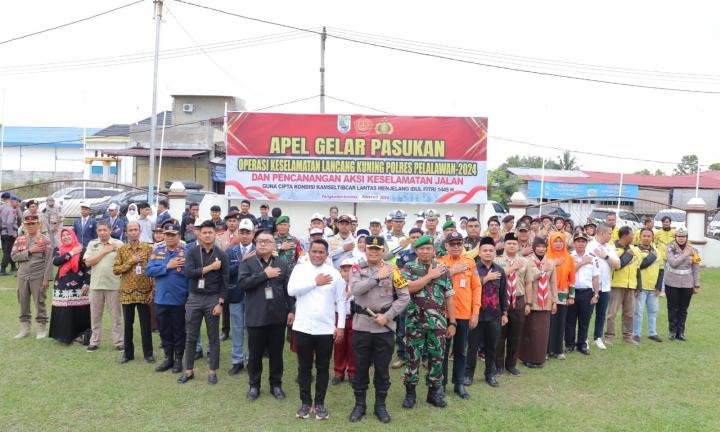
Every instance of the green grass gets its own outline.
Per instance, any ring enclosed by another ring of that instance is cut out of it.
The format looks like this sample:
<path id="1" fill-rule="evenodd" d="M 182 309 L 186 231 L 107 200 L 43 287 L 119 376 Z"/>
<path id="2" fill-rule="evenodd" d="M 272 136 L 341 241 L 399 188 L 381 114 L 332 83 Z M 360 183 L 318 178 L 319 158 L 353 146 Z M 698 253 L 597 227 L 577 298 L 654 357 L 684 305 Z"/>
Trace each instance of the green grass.
<path id="1" fill-rule="evenodd" d="M 594 348 L 590 357 L 570 353 L 566 361 L 550 360 L 542 370 L 530 370 L 521 366 L 522 376 L 517 378 L 502 376 L 500 389 L 491 389 L 481 380 L 470 388 L 471 399 L 464 401 L 452 395 L 448 397 L 449 407 L 441 411 L 424 403 L 425 389 L 419 389 L 420 403 L 411 411 L 400 408 L 404 392 L 400 372 L 393 370 L 389 406 L 393 421 L 383 426 L 370 414 L 357 425 L 346 422 L 353 400 L 350 385 L 330 386 L 326 403 L 332 417 L 325 422 L 295 420 L 294 413 L 300 400 L 294 380 L 297 363 L 289 349 L 285 350 L 285 388 L 288 398 L 280 403 L 268 395 L 266 364 L 261 398 L 253 404 L 246 401 L 247 374 L 228 377 L 230 342 L 221 343 L 221 371 L 219 384 L 213 387 L 206 385 L 206 361 L 200 361 L 196 380 L 182 386 L 175 383 L 176 375 L 154 373 L 153 366 L 137 360 L 122 366 L 116 363 L 120 354 L 105 341 L 97 353 L 88 353 L 80 346 L 64 347 L 51 340 L 11 339 L 18 329 L 14 276 L 0 278 L 0 386 L 0 431 L 27 430 L 75 431 L 114 430 L 172 431 L 177 430 L 321 430 L 437 430 L 512 431 L 516 430 L 597 431 L 720 431 L 720 350 L 716 335 L 717 305 L 720 300 L 720 270 L 702 270 L 703 292 L 693 298 L 688 319 L 687 342 L 666 342 L 659 344 L 643 339 L 639 348 L 617 343 L 604 353 Z M 663 298 L 658 321 L 661 336 L 667 336 L 666 310 Z M 155 347 L 159 342 L 157 334 L 153 334 Z"/>

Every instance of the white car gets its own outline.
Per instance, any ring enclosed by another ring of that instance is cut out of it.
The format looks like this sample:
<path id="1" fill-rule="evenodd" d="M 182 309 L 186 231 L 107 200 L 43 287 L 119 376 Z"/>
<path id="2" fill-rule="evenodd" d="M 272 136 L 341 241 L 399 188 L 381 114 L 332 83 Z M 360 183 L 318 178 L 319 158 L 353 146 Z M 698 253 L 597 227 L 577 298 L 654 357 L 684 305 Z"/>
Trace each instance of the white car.
<path id="1" fill-rule="evenodd" d="M 717 212 L 713 217 L 708 226 L 708 235 L 713 238 L 720 239 L 720 212 Z"/>
<path id="2" fill-rule="evenodd" d="M 56 205 L 62 209 L 63 217 L 74 218 L 80 217 L 80 202 L 84 201 L 90 206 L 108 199 L 112 196 L 124 191 L 122 189 L 90 187 L 86 187 L 84 191 L 82 187 L 62 188 L 51 195 L 55 198 Z M 45 207 L 45 198 L 40 198 L 39 210 L 42 211 Z"/>
<path id="3" fill-rule="evenodd" d="M 671 228 L 677 229 L 681 227 L 686 229 L 686 213 L 684 210 L 676 209 L 666 209 L 658 211 L 654 218 L 654 228 L 658 229 L 662 228 L 662 220 L 665 216 L 670 217 L 671 221 Z"/>
<path id="4" fill-rule="evenodd" d="M 616 225 L 617 227 L 628 226 L 635 230 L 642 228 L 642 224 L 639 217 L 634 213 L 630 211 L 622 209 L 619 210 L 610 208 L 597 208 L 592 210 L 588 218 L 596 222 L 596 223 L 605 222 L 608 214 L 617 214 L 617 220 Z"/>

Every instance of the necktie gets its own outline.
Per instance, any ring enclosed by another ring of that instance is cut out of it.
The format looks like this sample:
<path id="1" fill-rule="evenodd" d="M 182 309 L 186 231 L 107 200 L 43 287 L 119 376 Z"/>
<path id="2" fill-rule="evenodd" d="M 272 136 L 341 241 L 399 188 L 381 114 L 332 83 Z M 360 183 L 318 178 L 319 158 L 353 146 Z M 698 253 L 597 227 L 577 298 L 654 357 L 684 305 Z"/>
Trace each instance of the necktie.
<path id="1" fill-rule="evenodd" d="M 507 280 L 507 287 L 506 289 L 509 300 L 510 310 L 513 310 L 515 306 L 515 300 L 516 302 L 515 294 L 517 286 L 517 281 L 516 274 L 517 273 L 513 272 L 508 275 Z M 513 261 L 509 261 L 509 265 L 511 266 L 513 265 Z"/>

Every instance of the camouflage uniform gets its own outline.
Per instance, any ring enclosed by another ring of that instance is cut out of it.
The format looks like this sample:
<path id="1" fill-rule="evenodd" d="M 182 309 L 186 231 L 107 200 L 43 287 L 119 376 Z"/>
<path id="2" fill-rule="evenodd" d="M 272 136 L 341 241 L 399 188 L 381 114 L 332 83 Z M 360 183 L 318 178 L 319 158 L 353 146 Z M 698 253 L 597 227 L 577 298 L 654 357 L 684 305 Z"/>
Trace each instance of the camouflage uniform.
<path id="1" fill-rule="evenodd" d="M 293 236 L 288 234 L 287 236 L 280 236 L 276 234 L 275 237 L 277 256 L 282 259 L 286 261 L 290 270 L 294 268 L 298 258 L 298 250 L 299 240 Z M 280 249 L 280 248 L 285 241 L 294 243 L 295 247 L 291 249 L 284 250 Z"/>
<path id="2" fill-rule="evenodd" d="M 446 299 L 455 295 L 450 278 L 445 274 L 424 287 L 419 291 L 411 295 L 411 300 L 407 308 L 407 315 L 405 323 L 406 365 L 404 376 L 404 384 L 417 385 L 419 378 L 419 370 L 423 348 L 427 348 L 428 362 L 428 373 L 426 377 L 426 384 L 433 389 L 442 386 L 443 376 L 443 357 L 445 348 L 447 327 L 446 308 Z M 413 261 L 406 264 L 402 271 L 402 275 L 409 281 L 417 280 L 427 274 L 428 266 L 417 261 Z M 434 260 L 430 265 L 434 268 L 440 265 Z"/>

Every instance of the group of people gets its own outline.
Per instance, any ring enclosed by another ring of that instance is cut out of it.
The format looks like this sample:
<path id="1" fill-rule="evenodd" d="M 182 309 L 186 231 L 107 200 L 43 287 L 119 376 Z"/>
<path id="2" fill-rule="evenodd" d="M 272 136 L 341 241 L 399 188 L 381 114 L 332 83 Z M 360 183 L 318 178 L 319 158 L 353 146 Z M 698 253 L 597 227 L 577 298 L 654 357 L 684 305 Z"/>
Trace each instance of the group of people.
<path id="1" fill-rule="evenodd" d="M 667 219 L 659 231 L 616 226 L 613 216 L 598 226 L 591 222 L 577 230 L 560 217 L 490 217 L 485 233 L 476 217 L 464 218 L 461 229 L 449 214 L 441 224 L 440 215 L 432 209 L 421 213 L 409 231 L 404 230 L 407 216 L 401 209 L 371 220 L 365 230 L 354 215 L 340 215 L 334 206 L 328 215 L 312 214 L 304 239 L 290 235 L 290 217 L 263 204 L 260 218 L 250 213 L 251 202 L 244 201 L 222 218 L 220 207 L 211 208 L 211 219 L 201 220 L 194 202 L 177 221 L 169 214 L 167 204 L 161 201 L 155 216 L 143 202 L 129 216 L 121 216 L 113 205 L 103 219 L 92 219 L 86 206 L 72 228 L 59 226 L 56 241 L 42 232 L 40 215 L 26 214 L 22 221 L 23 234 L 16 237 L 9 256 L 16 264 L 21 327 L 18 339 L 31 334 L 31 298 L 36 304 L 37 339 L 46 337 L 45 289 L 51 284 L 53 266 L 58 266 L 54 280 L 49 336 L 65 344 L 85 343 L 90 353 L 99 349 L 102 339 L 102 317 L 106 306 L 111 317 L 111 345 L 122 353 L 120 364 L 134 360 L 133 326 L 138 315 L 144 360 L 155 364 L 152 339 L 153 322 L 158 328 L 165 358 L 154 370 L 178 372 L 180 385 L 196 378 L 195 361 L 204 354 L 199 330 L 204 320 L 207 331 L 208 384 L 217 384 L 220 365 L 220 341 L 231 338 L 231 377 L 247 369 L 249 384 L 247 399 L 253 401 L 261 397 L 263 358 L 268 357 L 269 394 L 283 400 L 283 352 L 286 341 L 297 356 L 300 403 L 297 418 L 329 418 L 325 400 L 328 384 L 339 385 L 348 378 L 356 398 L 348 420 L 356 423 L 366 414 L 369 371 L 373 365 L 374 415 L 382 422 L 390 422 L 386 399 L 390 386 L 390 368 L 404 368 L 404 409 L 415 407 L 421 371 L 425 368 L 426 401 L 437 408 L 445 407 L 448 384 L 460 399 L 470 398 L 467 387 L 473 384 L 478 358 L 484 359 L 484 378 L 489 386 L 498 387 L 500 374 L 519 376 L 518 361 L 532 369 L 542 368 L 548 358 L 561 360 L 572 351 L 590 355 L 590 320 L 596 314 L 592 342 L 601 350 L 615 342 L 615 315 L 622 310 L 622 341 L 635 346 L 640 343 L 644 310 L 649 340 L 661 342 L 655 323 L 660 292 L 667 294 L 669 338 L 684 341 L 687 312 L 692 295 L 699 291 L 699 254 L 687 241 L 687 230 L 671 228 Z"/>

